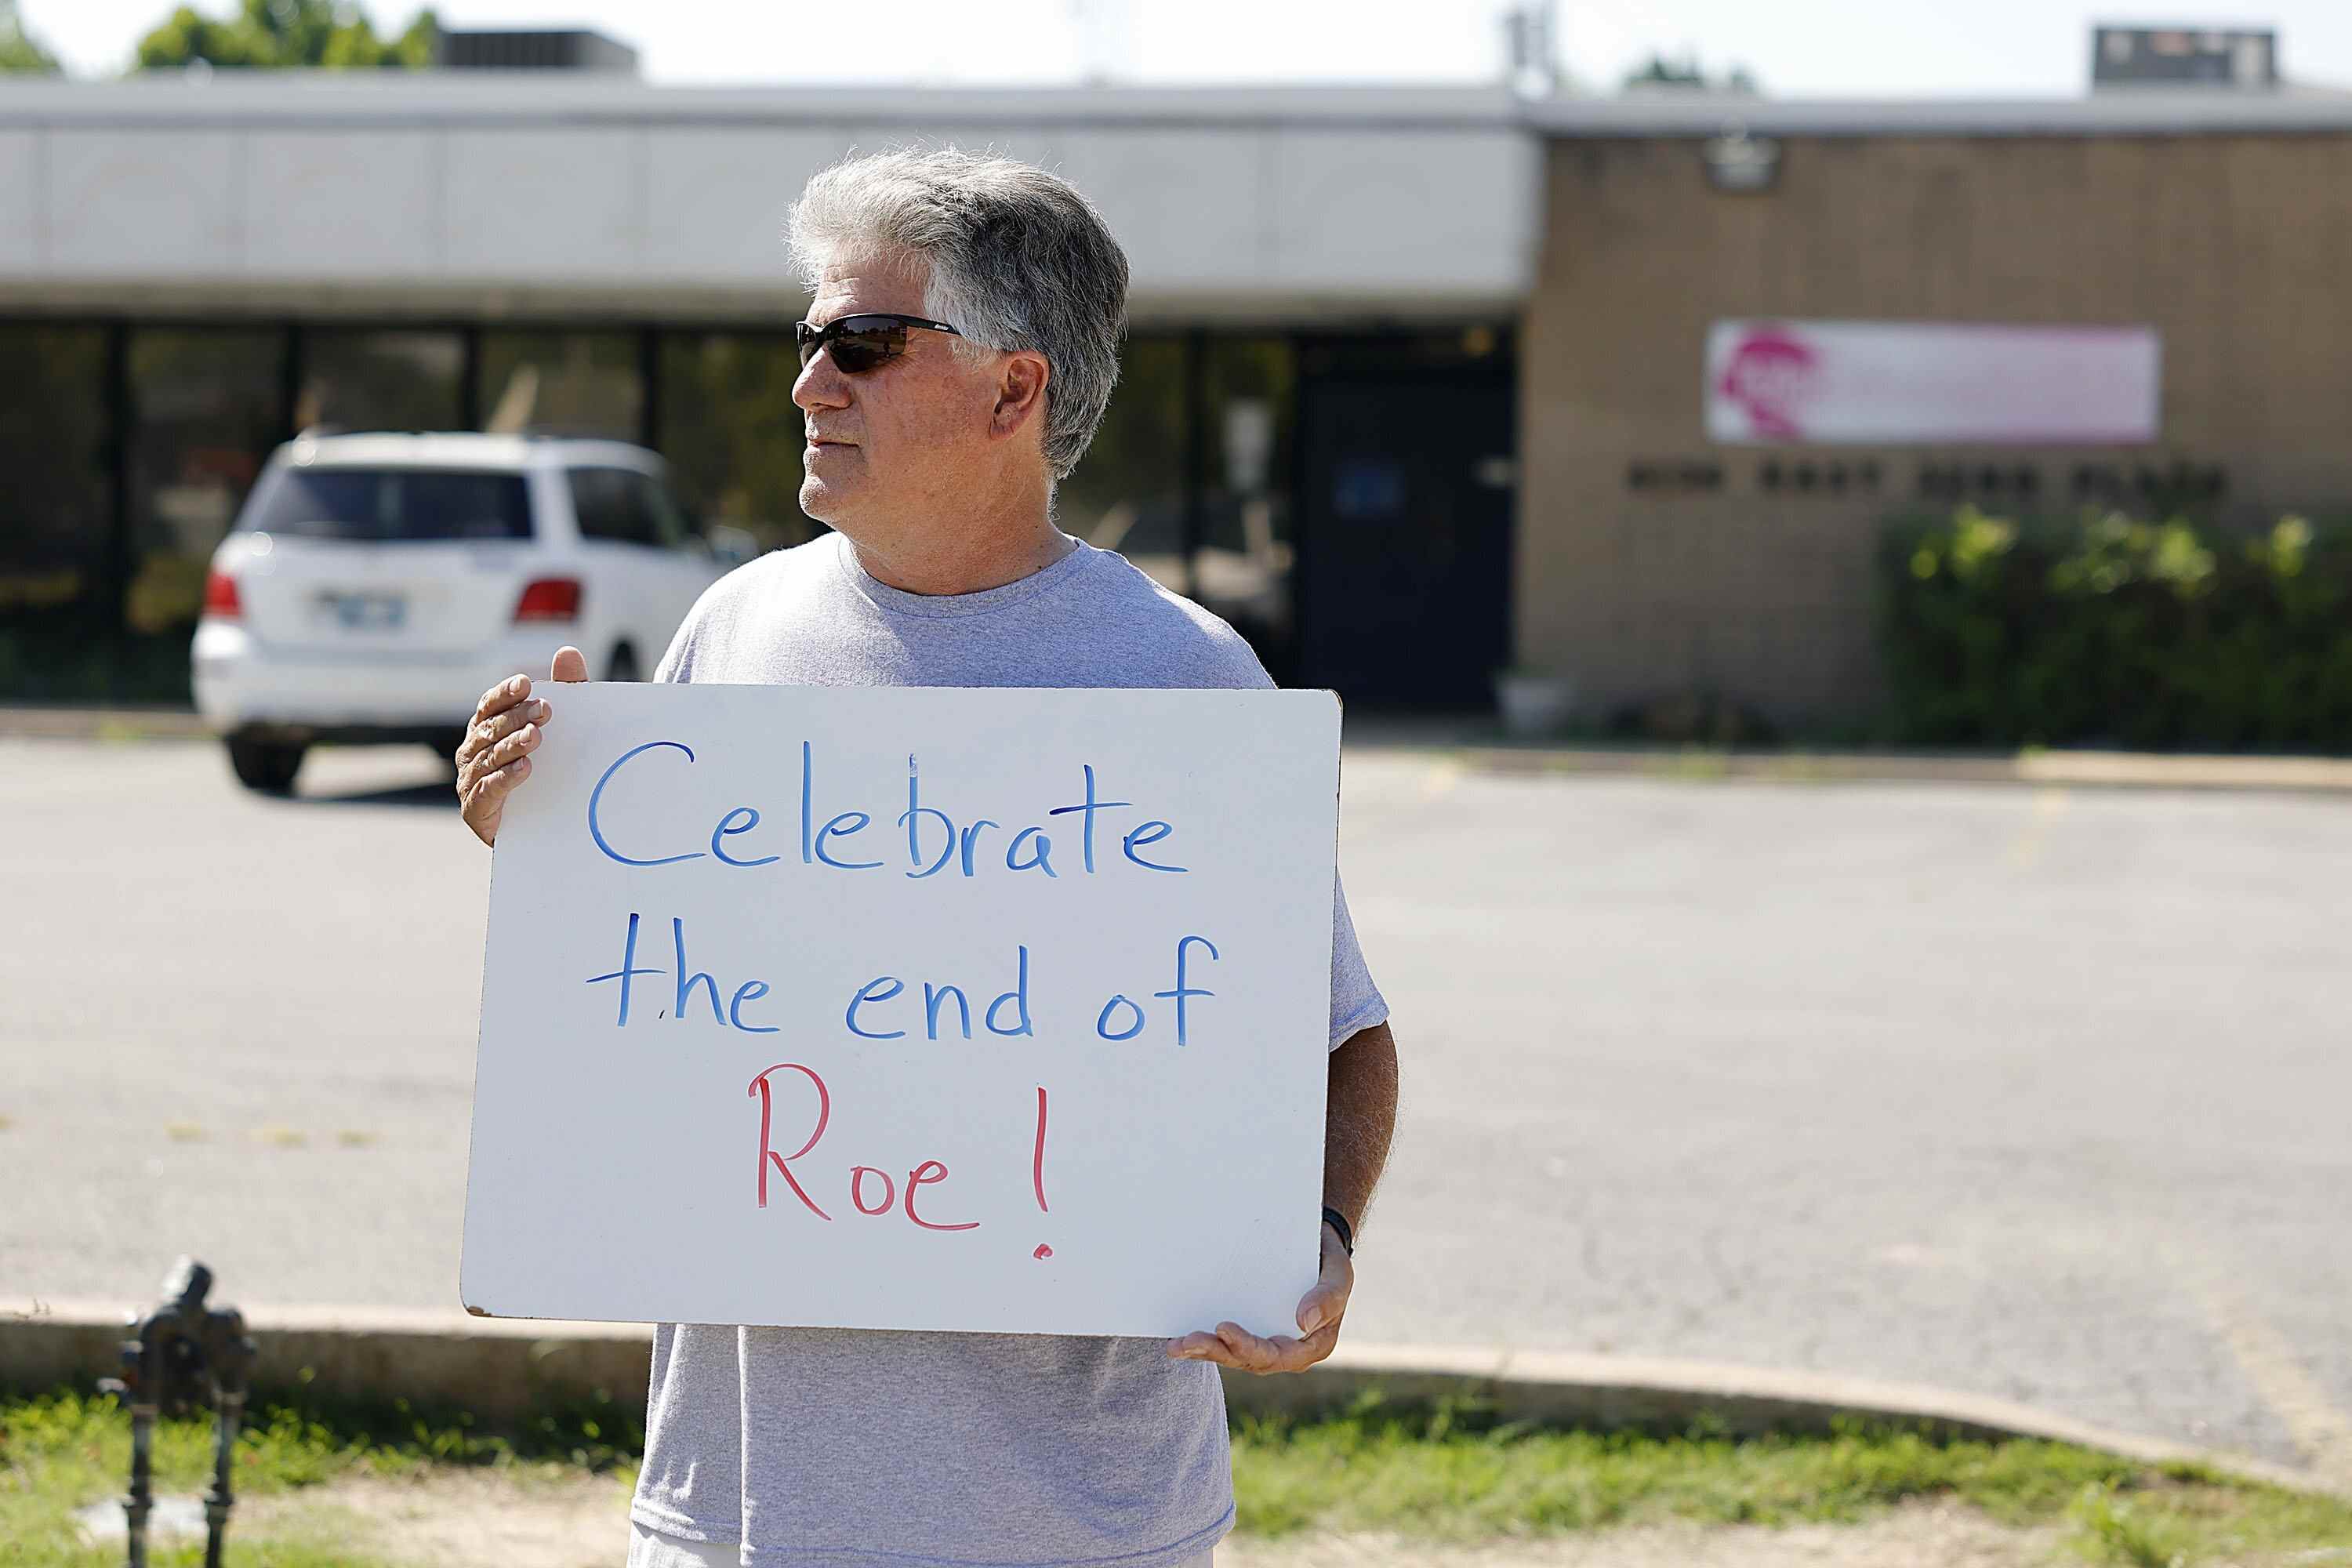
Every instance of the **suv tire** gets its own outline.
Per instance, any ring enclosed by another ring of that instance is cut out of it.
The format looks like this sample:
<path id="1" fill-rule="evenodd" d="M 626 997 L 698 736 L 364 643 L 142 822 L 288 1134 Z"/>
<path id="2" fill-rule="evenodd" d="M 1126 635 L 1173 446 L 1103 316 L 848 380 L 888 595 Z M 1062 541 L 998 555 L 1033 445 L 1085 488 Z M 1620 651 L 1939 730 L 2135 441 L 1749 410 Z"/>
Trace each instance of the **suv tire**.
<path id="1" fill-rule="evenodd" d="M 643 679 L 635 652 L 629 644 L 625 643 L 616 647 L 609 658 L 606 680 L 614 682 L 637 682 Z"/>
<path id="2" fill-rule="evenodd" d="M 270 742 L 235 735 L 225 742 L 230 763 L 240 783 L 249 789 L 273 795 L 289 795 L 308 748 L 305 744 Z"/>

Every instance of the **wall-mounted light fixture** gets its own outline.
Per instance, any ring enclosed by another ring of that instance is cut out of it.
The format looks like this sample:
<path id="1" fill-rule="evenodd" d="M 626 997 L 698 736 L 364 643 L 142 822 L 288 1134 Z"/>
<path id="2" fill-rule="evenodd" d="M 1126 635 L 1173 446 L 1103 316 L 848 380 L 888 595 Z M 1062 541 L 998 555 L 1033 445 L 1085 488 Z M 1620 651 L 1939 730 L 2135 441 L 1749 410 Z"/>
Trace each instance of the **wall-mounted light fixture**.
<path id="1" fill-rule="evenodd" d="M 1751 194 L 1769 189 L 1775 182 L 1781 159 L 1780 142 L 1769 138 L 1751 136 L 1742 126 L 1733 125 L 1726 132 L 1703 143 L 1702 153 L 1711 184 L 1720 191 Z"/>

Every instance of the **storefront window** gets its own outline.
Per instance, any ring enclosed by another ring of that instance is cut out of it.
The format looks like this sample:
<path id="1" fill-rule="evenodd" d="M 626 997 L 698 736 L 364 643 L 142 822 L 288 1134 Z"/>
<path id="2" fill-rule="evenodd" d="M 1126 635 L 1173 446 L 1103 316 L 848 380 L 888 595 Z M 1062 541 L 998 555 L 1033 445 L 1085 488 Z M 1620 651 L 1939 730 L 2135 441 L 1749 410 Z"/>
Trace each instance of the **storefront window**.
<path id="1" fill-rule="evenodd" d="M 301 384 L 292 423 L 297 429 L 438 431 L 460 428 L 463 346 L 455 331 L 304 330 L 300 341 Z"/>
<path id="2" fill-rule="evenodd" d="M 485 333 L 482 342 L 482 406 L 485 429 L 504 433 L 537 432 L 635 441 L 640 439 L 644 399 L 637 336 L 625 332 L 591 333 L 542 331 L 506 331 Z"/>
<path id="3" fill-rule="evenodd" d="M 670 465 L 674 484 L 703 526 L 732 526 L 751 533 L 763 550 L 792 546 L 814 536 L 818 527 L 800 513 L 797 498 L 803 477 L 803 416 L 791 398 L 799 366 L 791 338 L 776 333 L 667 334 L 661 343 L 658 447 Z"/>
<path id="4" fill-rule="evenodd" d="M 1195 598 L 1239 629 L 1277 675 L 1289 668 L 1293 648 L 1292 573 L 1295 554 L 1288 493 L 1296 387 L 1295 355 L 1284 339 L 1202 340 L 1201 447 L 1208 471 L 1194 476 L 1200 488 L 1200 551 L 1193 563 Z"/>
<path id="5" fill-rule="evenodd" d="M 106 443 L 105 335 L 101 330 L 0 325 L 0 384 L 8 388 L 9 417 L 0 421 L 0 460 L 9 481 L 0 488 L 0 696 L 62 695 L 58 684 L 86 651 L 90 637 L 110 628 L 114 616 L 105 597 L 110 512 Z"/>
<path id="6" fill-rule="evenodd" d="M 1181 339 L 1145 337 L 1129 340 L 1123 353 L 1121 374 L 1101 427 L 1077 469 L 1057 488 L 1055 521 L 1062 530 L 1103 549 L 1118 551 L 1160 583 L 1180 593 L 1192 586 L 1184 558 L 1185 346 Z"/>
<path id="7" fill-rule="evenodd" d="M 271 449 L 287 432 L 286 413 L 280 405 L 286 340 L 283 331 L 135 331 L 131 341 L 131 510 L 133 572 L 122 611 L 129 630 L 145 636 L 176 635 L 197 619 L 208 562 Z"/>

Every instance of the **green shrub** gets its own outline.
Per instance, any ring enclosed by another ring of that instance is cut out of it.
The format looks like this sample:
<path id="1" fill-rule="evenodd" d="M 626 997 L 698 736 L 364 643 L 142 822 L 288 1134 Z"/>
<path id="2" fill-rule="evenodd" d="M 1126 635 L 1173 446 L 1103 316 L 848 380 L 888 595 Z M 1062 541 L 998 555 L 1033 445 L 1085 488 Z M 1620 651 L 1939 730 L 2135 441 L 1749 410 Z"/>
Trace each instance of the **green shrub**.
<path id="1" fill-rule="evenodd" d="M 2105 744 L 2143 748 L 2343 752 L 2352 749 L 2352 530 L 2285 517 L 2266 533 L 2247 540 L 2177 518 L 2157 523 L 2094 510 L 2069 523 L 1999 519 L 1968 507 L 1948 520 L 1895 521 L 1882 537 L 1883 635 L 1898 730 L 1907 741 L 1956 744 Z"/>

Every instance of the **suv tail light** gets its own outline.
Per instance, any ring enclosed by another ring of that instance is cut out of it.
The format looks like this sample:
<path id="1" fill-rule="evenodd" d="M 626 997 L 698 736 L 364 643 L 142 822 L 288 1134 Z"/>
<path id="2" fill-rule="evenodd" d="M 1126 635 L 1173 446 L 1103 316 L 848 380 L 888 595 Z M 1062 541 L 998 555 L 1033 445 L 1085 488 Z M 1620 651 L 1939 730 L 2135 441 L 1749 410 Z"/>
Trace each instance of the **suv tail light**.
<path id="1" fill-rule="evenodd" d="M 234 577 L 217 568 L 209 569 L 205 581 L 202 614 L 206 617 L 232 620 L 241 619 L 241 604 L 236 583 Z"/>
<path id="2" fill-rule="evenodd" d="M 531 581 L 523 590 L 515 609 L 513 619 L 516 623 L 572 620 L 578 616 L 583 586 L 578 579 L 549 578 Z"/>

